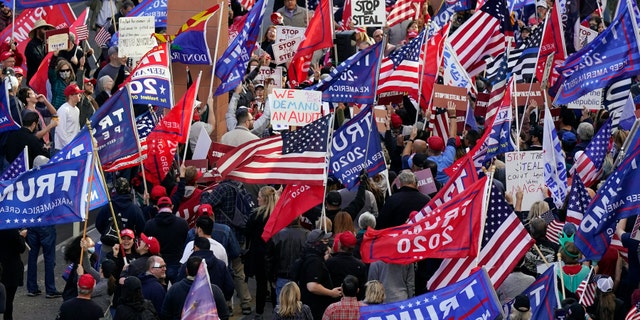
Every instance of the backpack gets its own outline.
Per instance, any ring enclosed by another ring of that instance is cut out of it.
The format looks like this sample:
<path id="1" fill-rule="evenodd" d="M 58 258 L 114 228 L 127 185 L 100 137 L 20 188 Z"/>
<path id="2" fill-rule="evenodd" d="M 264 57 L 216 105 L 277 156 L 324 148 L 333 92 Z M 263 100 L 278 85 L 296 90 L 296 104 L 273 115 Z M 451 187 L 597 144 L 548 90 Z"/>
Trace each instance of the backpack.
<path id="1" fill-rule="evenodd" d="M 121 219 L 120 214 L 116 214 L 116 221 L 118 225 L 117 229 L 112 217 L 110 217 L 106 231 L 100 238 L 101 243 L 107 246 L 113 246 L 119 242 L 118 229 L 122 230 L 122 223 Z"/>
<path id="2" fill-rule="evenodd" d="M 256 207 L 255 203 L 252 197 L 241 184 L 237 184 L 232 182 L 227 183 L 227 185 L 233 188 L 235 192 L 235 209 L 231 216 L 220 209 L 218 210 L 231 224 L 234 228 L 245 229 L 248 219 L 252 212 L 254 207 Z"/>

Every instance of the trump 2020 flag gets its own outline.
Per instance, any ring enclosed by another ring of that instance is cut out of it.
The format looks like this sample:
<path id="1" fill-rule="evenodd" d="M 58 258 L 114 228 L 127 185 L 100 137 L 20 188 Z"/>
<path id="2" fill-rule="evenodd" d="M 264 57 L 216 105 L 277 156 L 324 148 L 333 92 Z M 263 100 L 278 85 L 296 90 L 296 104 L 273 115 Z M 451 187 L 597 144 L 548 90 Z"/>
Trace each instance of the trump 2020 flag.
<path id="1" fill-rule="evenodd" d="M 9 106 L 10 106 L 8 98 L 8 94 L 7 90 L 8 90 L 6 86 L 5 81 L 0 81 L 0 133 L 10 131 L 18 130 L 20 127 L 14 120 L 11 116 Z"/>
<path id="2" fill-rule="evenodd" d="M 636 119 L 635 112 L 635 104 L 632 96 L 630 92 L 626 101 L 625 105 L 622 110 L 619 122 L 619 127 L 625 130 L 630 130 L 634 123 Z"/>
<path id="3" fill-rule="evenodd" d="M 138 152 L 138 146 L 135 138 L 135 132 L 136 128 L 133 116 L 130 97 L 128 88 L 126 86 L 120 89 L 101 106 L 93 115 L 90 120 L 91 121 L 92 133 L 96 140 L 101 163 L 109 163 L 118 159 Z"/>
<path id="4" fill-rule="evenodd" d="M 567 193 L 567 173 L 565 159 L 562 149 L 549 108 L 545 107 L 544 127 L 543 136 L 543 154 L 545 166 L 544 167 L 544 177 L 546 186 L 548 187 L 554 202 L 558 208 L 562 207 Z"/>
<path id="5" fill-rule="evenodd" d="M 144 0 L 132 9 L 127 15 L 127 17 L 138 17 L 151 16 L 155 17 L 155 28 L 166 28 L 167 24 L 167 1 L 163 0 Z"/>
<path id="6" fill-rule="evenodd" d="M 198 272 L 194 279 L 183 306 L 181 319 L 215 320 L 219 319 L 215 302 L 210 282 L 210 278 L 208 273 L 206 261 L 203 259 L 198 269 Z"/>
<path id="7" fill-rule="evenodd" d="M 215 74 L 222 82 L 215 92 L 216 96 L 234 89 L 242 80 L 247 67 L 248 62 L 257 40 L 265 9 L 268 1 L 262 0 L 258 0 L 247 15 L 246 21 L 240 33 L 229 45 L 227 49 L 216 63 Z"/>
<path id="8" fill-rule="evenodd" d="M 586 260 L 600 260 L 610 242 L 618 220 L 637 214 L 637 209 L 640 204 L 640 197 L 637 197 L 637 182 L 640 177 L 640 170 L 638 166 L 640 159 L 640 148 L 636 145 L 628 154 L 621 163 L 598 190 L 586 211 L 574 238 L 575 245 L 584 255 Z"/>
<path id="9" fill-rule="evenodd" d="M 360 320 L 399 319 L 498 319 L 503 317 L 502 308 L 485 269 L 479 269 L 460 281 L 443 288 L 405 300 L 393 303 L 376 305 L 364 306 L 360 308 Z"/>
<path id="10" fill-rule="evenodd" d="M 217 4 L 191 18 L 183 25 L 180 31 L 176 34 L 171 43 L 171 52 L 172 62 L 179 62 L 185 64 L 211 65 L 212 61 L 206 35 L 207 29 L 207 25 L 210 19 L 219 9 L 221 5 Z"/>
<path id="11" fill-rule="evenodd" d="M 556 290 L 556 271 L 555 264 L 550 267 L 533 282 L 522 294 L 526 295 L 529 299 L 532 316 L 531 319 L 555 319 L 554 315 L 555 309 L 559 308 L 558 301 L 558 290 Z M 506 303 L 503 309 L 510 311 L 515 301 L 511 300 L 510 302 Z"/>
<path id="12" fill-rule="evenodd" d="M 330 167 L 330 173 L 336 177 L 349 189 L 357 185 L 359 173 L 365 167 L 370 177 L 386 169 L 383 152 L 381 147 L 380 136 L 373 118 L 373 111 L 371 106 L 367 106 L 358 113 L 355 117 L 335 131 L 333 137 L 331 146 Z"/>
<path id="13" fill-rule="evenodd" d="M 639 22 L 637 18 L 638 10 L 635 1 L 620 1 L 617 17 L 613 20 L 611 25 L 601 33 L 591 42 L 578 51 L 567 58 L 563 66 L 556 68 L 560 74 L 558 81 L 560 87 L 554 104 L 559 105 L 566 104 L 594 90 L 605 87 L 621 78 L 628 78 L 639 74 L 640 70 L 637 66 L 640 62 L 640 54 L 636 29 Z"/>
<path id="14" fill-rule="evenodd" d="M 306 90 L 315 90 L 323 92 L 322 98 L 323 102 L 338 102 L 368 104 L 373 104 L 375 99 L 375 89 L 377 85 L 376 69 L 381 58 L 382 41 L 361 51 L 350 57 L 332 70 L 328 77 L 317 84 L 311 87 L 306 88 Z"/>
<path id="15" fill-rule="evenodd" d="M 151 105 L 170 109 L 172 106 L 172 94 L 171 77 L 169 65 L 169 51 L 167 48 L 167 43 L 162 43 L 152 49 L 143 56 L 126 81 L 129 85 L 132 104 Z"/>

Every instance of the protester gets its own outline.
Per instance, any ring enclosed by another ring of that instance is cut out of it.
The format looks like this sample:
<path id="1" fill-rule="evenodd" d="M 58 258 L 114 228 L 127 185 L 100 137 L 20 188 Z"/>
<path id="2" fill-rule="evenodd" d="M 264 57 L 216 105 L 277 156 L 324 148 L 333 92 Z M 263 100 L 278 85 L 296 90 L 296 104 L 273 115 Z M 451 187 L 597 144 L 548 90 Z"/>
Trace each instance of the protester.
<path id="1" fill-rule="evenodd" d="M 151 301 L 145 299 L 142 293 L 142 285 L 140 280 L 134 276 L 130 276 L 125 279 L 122 288 L 122 294 L 119 305 L 113 318 L 115 320 L 155 319 L 159 319 L 158 315 Z"/>
<path id="2" fill-rule="evenodd" d="M 96 281 L 90 274 L 83 274 L 79 279 L 77 284 L 78 296 L 72 299 L 66 301 L 62 304 L 57 319 L 59 320 L 76 319 L 99 320 L 104 314 L 104 312 L 100 306 L 96 302 L 92 300 L 92 295 L 96 282 Z"/>
<path id="3" fill-rule="evenodd" d="M 57 113 L 59 121 L 58 125 L 56 128 L 54 136 L 54 145 L 56 150 L 60 150 L 70 143 L 75 136 L 80 132 L 79 114 L 79 110 L 77 106 L 81 99 L 81 95 L 84 91 L 79 88 L 75 83 L 71 83 L 63 91 L 66 98 L 66 102 L 60 106 Z"/>
<path id="4" fill-rule="evenodd" d="M 197 237 L 194 241 L 193 253 L 188 258 L 197 257 L 205 261 L 206 261 L 210 279 L 210 283 L 219 287 L 227 301 L 230 301 L 234 291 L 234 285 L 231 273 L 223 261 L 215 257 L 213 253 L 210 249 L 210 244 L 208 239 L 203 237 Z M 178 279 L 182 279 L 189 274 L 187 269 L 189 260 L 187 258 L 187 262 L 182 265 L 179 271 Z"/>
<path id="5" fill-rule="evenodd" d="M 336 282 L 340 282 L 348 276 L 355 276 L 360 286 L 358 292 L 358 299 L 360 300 L 364 298 L 365 289 L 364 285 L 367 280 L 367 266 L 359 259 L 354 257 L 353 253 L 356 243 L 356 239 L 353 233 L 349 231 L 345 231 L 336 235 L 334 241 L 334 254 L 325 262 L 330 273 L 331 279 Z"/>
<path id="6" fill-rule="evenodd" d="M 42 140 L 37 137 L 35 132 L 38 124 L 38 114 L 31 112 L 25 115 L 22 120 L 22 127 L 18 130 L 10 132 L 6 146 L 6 157 L 7 161 L 12 162 L 24 151 L 25 147 L 27 147 L 28 162 L 31 167 L 35 158 L 40 155 L 45 156 L 49 156 L 49 151 L 44 144 L 43 140 Z"/>
<path id="7" fill-rule="evenodd" d="M 139 257 L 131 262 L 127 267 L 126 265 L 121 274 L 121 279 L 125 278 L 128 276 L 137 276 L 144 272 L 148 269 L 147 266 L 148 259 L 152 256 L 159 255 L 161 248 L 157 238 L 153 237 L 147 237 L 143 232 L 140 236 L 140 240 L 136 249 L 137 254 L 138 253 Z"/>
<path id="8" fill-rule="evenodd" d="M 385 299 L 385 291 L 384 287 L 380 281 L 376 280 L 370 280 L 365 283 L 366 292 L 365 293 L 365 297 L 363 301 L 364 305 L 368 305 L 383 304 Z"/>
<path id="9" fill-rule="evenodd" d="M 375 280 L 380 281 L 383 285 L 385 289 L 385 303 L 389 303 L 408 299 L 414 296 L 415 292 L 415 273 L 413 264 L 402 265 L 386 263 L 382 261 L 376 261 L 370 265 L 368 276 L 368 281 Z"/>
<path id="10" fill-rule="evenodd" d="M 21 88 L 17 95 L 18 98 L 24 107 L 22 114 L 23 119 L 30 112 L 36 113 L 38 116 L 37 126 L 35 132 L 36 137 L 43 140 L 44 144 L 48 147 L 50 146 L 52 129 L 58 125 L 57 111 L 44 95 L 35 93 L 32 89 L 27 87 L 28 88 Z M 36 107 L 38 103 L 44 104 L 46 108 L 40 110 Z M 52 117 L 48 125 L 45 121 L 45 118 L 49 118 Z"/>
<path id="11" fill-rule="evenodd" d="M 2 272 L 0 276 L 0 282 L 5 286 L 6 294 L 5 310 L 3 314 L 4 320 L 13 320 L 14 299 L 18 287 L 23 285 L 24 279 L 24 265 L 21 259 L 21 255 L 26 250 L 25 239 L 27 235 L 27 230 L 9 229 L 0 230 L 0 243 L 3 243 L 0 247 L 0 266 L 2 266 Z"/>
<path id="12" fill-rule="evenodd" d="M 376 228 L 383 229 L 400 225 L 406 222 L 411 212 L 420 210 L 430 201 L 429 197 L 419 192 L 417 188 L 417 177 L 411 172 L 403 171 L 398 176 L 401 188 L 395 193 L 387 199 L 377 219 Z"/>
<path id="13" fill-rule="evenodd" d="M 340 319 L 344 320 L 349 319 L 355 320 L 360 318 L 359 308 L 365 304 L 358 301 L 357 295 L 360 288 L 359 280 L 355 277 L 350 275 L 345 277 L 342 283 L 341 287 L 343 295 L 340 301 L 331 304 L 325 311 L 322 317 L 323 320 Z"/>
<path id="14" fill-rule="evenodd" d="M 295 282 L 290 281 L 283 285 L 279 297 L 279 304 L 275 307 L 273 319 L 276 320 L 296 319 L 307 320 L 313 320 L 314 318 L 308 305 L 302 303 L 300 290 L 298 286 Z"/>
<path id="15" fill-rule="evenodd" d="M 91 295 L 91 299 L 99 305 L 103 314 L 107 315 L 107 311 L 111 316 L 110 308 L 117 284 L 116 279 L 114 275 L 117 269 L 116 263 L 112 260 L 105 258 L 100 265 L 100 280 L 97 282 Z"/>
<path id="16" fill-rule="evenodd" d="M 49 66 L 48 72 L 49 82 L 51 85 L 51 92 L 52 96 L 50 100 L 52 104 L 56 109 L 60 109 L 63 104 L 68 100 L 69 95 L 82 93 L 79 88 L 76 90 L 67 90 L 72 84 L 72 82 L 76 81 L 76 76 L 72 69 L 72 65 L 65 59 L 61 58 L 62 59 L 57 59 L 55 63 L 52 61 Z M 75 102 L 71 105 L 75 106 L 79 102 Z"/>
<path id="17" fill-rule="evenodd" d="M 281 14 L 283 18 L 283 24 L 286 26 L 305 28 L 308 23 L 308 14 L 306 9 L 301 7 L 297 4 L 296 0 L 284 0 L 284 6 L 276 11 L 276 12 Z"/>
<path id="18" fill-rule="evenodd" d="M 267 243 L 266 252 L 266 263 L 265 267 L 268 277 L 275 285 L 276 296 L 280 299 L 282 289 L 289 281 L 294 280 L 290 268 L 296 259 L 300 258 L 309 231 L 301 226 L 299 222 L 299 217 L 297 217 L 286 227 L 273 236 Z"/>
<path id="19" fill-rule="evenodd" d="M 167 266 L 163 258 L 158 256 L 150 256 L 147 261 L 147 268 L 145 273 L 138 276 L 140 279 L 142 287 L 142 293 L 144 297 L 152 302 L 156 310 L 160 310 L 166 294 L 166 274 Z"/>
<path id="20" fill-rule="evenodd" d="M 25 54 L 27 65 L 27 83 L 29 83 L 31 79 L 38 69 L 41 63 L 45 58 L 47 51 L 45 39 L 45 35 L 46 31 L 54 29 L 54 26 L 50 25 L 44 19 L 40 19 L 33 24 L 33 28 L 29 33 L 30 40 L 25 49 Z"/>
<path id="21" fill-rule="evenodd" d="M 78 294 L 78 287 L 77 287 L 79 276 L 83 274 L 90 274 L 96 281 L 100 280 L 100 274 L 92 266 L 91 257 L 95 252 L 95 242 L 89 237 L 84 237 L 81 235 L 72 240 L 65 249 L 64 256 L 65 260 L 68 265 L 63 275 L 66 283 L 62 293 L 53 293 L 46 296 L 48 298 L 57 298 L 62 296 L 64 302 L 65 301 L 75 298 Z"/>

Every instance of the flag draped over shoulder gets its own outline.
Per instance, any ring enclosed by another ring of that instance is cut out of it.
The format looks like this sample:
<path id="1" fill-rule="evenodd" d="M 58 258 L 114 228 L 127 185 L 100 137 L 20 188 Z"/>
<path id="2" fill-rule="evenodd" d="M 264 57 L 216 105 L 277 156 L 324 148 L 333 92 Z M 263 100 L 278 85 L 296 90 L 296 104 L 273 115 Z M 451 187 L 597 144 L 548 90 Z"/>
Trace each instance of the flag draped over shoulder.
<path id="1" fill-rule="evenodd" d="M 591 42 L 575 53 L 568 57 L 563 65 L 557 68 L 560 75 L 558 80 L 559 90 L 555 98 L 555 105 L 566 104 L 596 89 L 602 88 L 621 78 L 628 78 L 639 74 L 640 70 L 637 66 L 640 62 L 640 50 L 638 46 L 638 40 L 634 25 L 638 25 L 638 9 L 635 2 L 631 0 L 631 7 L 628 6 L 627 1 L 620 1 L 617 17 L 612 21 L 611 25 L 601 33 Z"/>
<path id="2" fill-rule="evenodd" d="M 562 151 L 562 146 L 556 132 L 555 126 L 548 107 L 545 107 L 544 127 L 543 132 L 543 155 L 545 164 L 544 169 L 544 175 L 545 183 L 551 193 L 553 200 L 557 207 L 562 207 L 567 193 L 567 173 L 564 155 Z"/>
<path id="3" fill-rule="evenodd" d="M 265 0 L 258 0 L 246 16 L 246 20 L 244 26 L 240 32 L 229 45 L 227 49 L 216 63 L 215 70 L 215 74 L 222 82 L 215 92 L 215 96 L 225 93 L 234 89 L 242 82 L 247 66 L 259 35 L 260 28 L 267 3 Z"/>
<path id="4" fill-rule="evenodd" d="M 583 152 L 575 155 L 575 162 L 573 167 L 574 173 L 580 176 L 585 186 L 590 186 L 597 181 L 601 174 L 605 158 L 608 151 L 609 141 L 611 137 L 612 127 L 612 119 L 610 117 L 592 139 Z"/>
<path id="5" fill-rule="evenodd" d="M 326 159 L 329 129 L 329 122 L 331 115 L 327 115 L 293 132 L 288 132 L 278 136 L 250 141 L 235 148 L 217 161 L 219 171 L 222 177 L 247 183 L 284 184 L 297 184 L 322 185 L 325 180 L 326 170 Z"/>
<path id="6" fill-rule="evenodd" d="M 191 86 L 185 93 L 183 97 L 160 121 L 147 137 L 148 151 L 148 156 L 144 161 L 144 165 L 146 172 L 146 179 L 153 184 L 158 184 L 163 181 L 171 168 L 178 143 L 186 143 L 188 136 L 188 131 L 191 124 L 194 108 L 194 103 L 200 81 L 200 77 L 197 78 L 196 85 Z"/>
<path id="7" fill-rule="evenodd" d="M 172 108 L 172 94 L 171 77 L 169 65 L 169 52 L 167 43 L 162 43 L 145 54 L 140 60 L 137 66 L 134 68 L 125 82 L 129 84 L 131 91 L 131 99 L 133 104 L 150 105 L 166 108 Z"/>
<path id="8" fill-rule="evenodd" d="M 331 145 L 331 154 L 329 164 L 329 173 L 333 175 L 340 180 L 346 188 L 350 189 L 358 184 L 359 174 L 365 167 L 369 176 L 372 177 L 386 169 L 385 161 L 380 139 L 380 135 L 377 129 L 374 119 L 373 110 L 370 105 L 363 109 L 352 119 L 338 128 L 334 133 Z"/>
<path id="9" fill-rule="evenodd" d="M 181 316 L 181 319 L 216 320 L 218 319 L 217 307 L 214 298 L 210 282 L 210 277 L 208 273 L 206 261 L 203 259 L 199 267 L 196 275 L 190 288 L 184 303 Z"/>
<path id="10" fill-rule="evenodd" d="M 172 62 L 179 62 L 185 64 L 190 64 L 211 65 L 212 63 L 209 46 L 207 42 L 207 25 L 210 19 L 220 9 L 220 4 L 217 4 L 201 12 L 190 18 L 181 28 L 176 35 L 171 37 L 171 56 Z"/>
<path id="11" fill-rule="evenodd" d="M 574 238 L 575 245 L 584 255 L 586 260 L 599 260 L 605 252 L 611 240 L 611 236 L 614 232 L 617 220 L 637 214 L 637 208 L 640 203 L 640 198 L 636 197 L 637 182 L 640 177 L 640 170 L 637 165 L 640 158 L 640 148 L 636 145 L 629 149 L 629 153 L 621 163 L 606 180 L 603 186 L 599 188 L 595 196 L 586 211 Z M 639 137 L 628 137 L 635 140 Z"/>
<path id="12" fill-rule="evenodd" d="M 269 218 L 264 228 L 262 235 L 263 240 L 268 241 L 271 237 L 290 224 L 294 219 L 322 202 L 324 194 L 324 187 L 320 185 L 287 185 L 284 189 Z"/>
<path id="13" fill-rule="evenodd" d="M 504 194 L 494 185 L 492 185 L 488 211 L 482 240 L 478 266 L 485 266 L 488 270 L 491 281 L 496 288 L 500 285 L 532 245 L 534 241 L 513 210 L 504 198 Z M 472 269 L 476 267 L 475 258 L 464 258 L 460 259 L 445 259 L 428 283 L 428 289 L 433 290 L 444 287 L 468 277 Z"/>
<path id="14" fill-rule="evenodd" d="M 365 104 L 373 104 L 375 99 L 374 95 L 377 85 L 377 76 L 376 71 L 379 60 L 382 56 L 382 41 L 365 49 L 350 57 L 335 68 L 331 72 L 327 78 L 322 80 L 317 84 L 311 87 L 305 89 L 310 90 L 323 91 L 322 102 L 328 102 L 358 103 Z"/>
<path id="15" fill-rule="evenodd" d="M 364 235 L 360 250 L 363 262 L 368 263 L 378 260 L 395 264 L 409 264 L 427 258 L 460 258 L 477 256 L 482 217 L 485 206 L 488 178 L 484 177 L 472 185 L 467 189 L 442 205 L 418 222 L 380 230 L 368 229 Z"/>
<path id="16" fill-rule="evenodd" d="M 328 0 L 320 0 L 319 9 L 315 11 L 314 15 L 310 20 L 304 35 L 304 39 L 300 44 L 289 66 L 288 75 L 290 86 L 294 87 L 308 78 L 308 72 L 312 56 L 314 51 L 333 47 L 333 22 L 332 9 Z"/>

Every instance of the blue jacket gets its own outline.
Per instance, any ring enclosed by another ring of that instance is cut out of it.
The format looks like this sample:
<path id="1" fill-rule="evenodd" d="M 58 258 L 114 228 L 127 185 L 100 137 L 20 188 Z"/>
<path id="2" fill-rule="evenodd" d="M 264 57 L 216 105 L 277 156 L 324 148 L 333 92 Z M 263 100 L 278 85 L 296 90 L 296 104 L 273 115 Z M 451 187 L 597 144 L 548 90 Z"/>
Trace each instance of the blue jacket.
<path id="1" fill-rule="evenodd" d="M 211 284 L 217 285 L 222 291 L 226 299 L 228 300 L 232 297 L 234 290 L 234 284 L 229 270 L 222 260 L 216 258 L 211 250 L 199 250 L 192 253 L 190 257 L 196 256 L 200 257 L 206 261 Z M 180 267 L 177 279 L 180 280 L 186 278 L 186 263 Z"/>

